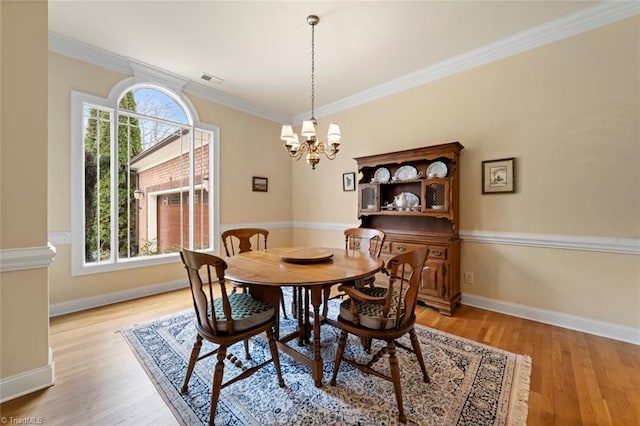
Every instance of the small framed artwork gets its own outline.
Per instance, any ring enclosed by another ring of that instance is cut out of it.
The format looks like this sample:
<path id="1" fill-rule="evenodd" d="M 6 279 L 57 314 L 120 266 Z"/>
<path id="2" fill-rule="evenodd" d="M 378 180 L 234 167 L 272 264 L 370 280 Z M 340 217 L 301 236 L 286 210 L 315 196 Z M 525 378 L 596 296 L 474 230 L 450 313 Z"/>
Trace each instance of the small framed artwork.
<path id="1" fill-rule="evenodd" d="M 515 158 L 507 158 L 503 159 L 482 161 L 482 194 L 501 193 L 511 193 L 515 192 Z"/>
<path id="2" fill-rule="evenodd" d="M 255 192 L 268 192 L 268 178 L 264 177 L 255 177 L 255 175 L 252 179 L 252 190 Z"/>
<path id="3" fill-rule="evenodd" d="M 343 173 L 343 191 L 355 191 L 355 172 L 350 172 L 348 173 Z"/>

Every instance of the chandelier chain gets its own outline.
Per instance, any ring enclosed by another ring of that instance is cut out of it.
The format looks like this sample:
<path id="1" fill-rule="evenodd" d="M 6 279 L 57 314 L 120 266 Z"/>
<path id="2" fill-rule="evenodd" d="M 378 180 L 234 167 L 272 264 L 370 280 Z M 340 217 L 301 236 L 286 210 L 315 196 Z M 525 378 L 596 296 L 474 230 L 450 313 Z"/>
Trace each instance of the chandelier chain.
<path id="1" fill-rule="evenodd" d="M 320 160 L 320 154 L 324 154 L 327 158 L 331 160 L 335 159 L 339 149 L 341 137 L 339 124 L 333 123 L 329 124 L 327 135 L 328 141 L 324 142 L 318 139 L 316 131 L 317 122 L 315 118 L 315 27 L 321 19 L 316 15 L 308 15 L 307 22 L 311 27 L 311 116 L 310 120 L 303 120 L 302 125 L 302 131 L 303 141 L 299 141 L 298 134 L 293 131 L 293 125 L 283 124 L 280 139 L 284 141 L 284 145 L 290 157 L 297 160 L 305 156 L 308 164 L 314 169 Z"/>
<path id="2" fill-rule="evenodd" d="M 314 108 L 315 100 L 315 43 L 314 41 L 315 25 L 311 25 L 312 30 L 311 39 L 311 116 L 312 120 L 315 120 Z"/>

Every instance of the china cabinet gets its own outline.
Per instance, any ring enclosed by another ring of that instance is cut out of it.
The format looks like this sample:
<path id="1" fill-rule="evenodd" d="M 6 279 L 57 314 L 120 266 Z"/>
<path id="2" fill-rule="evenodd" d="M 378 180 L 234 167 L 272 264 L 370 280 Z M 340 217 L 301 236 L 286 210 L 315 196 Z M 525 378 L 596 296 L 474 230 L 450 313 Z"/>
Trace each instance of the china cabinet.
<path id="1" fill-rule="evenodd" d="M 387 260 L 394 255 L 413 249 L 418 245 L 427 245 L 430 250 L 426 263 L 420 288 L 419 300 L 439 310 L 442 314 L 451 315 L 460 301 L 460 242 L 458 234 L 459 218 L 459 156 L 463 147 L 458 141 L 432 146 L 355 158 L 360 175 L 358 186 L 358 212 L 361 227 L 382 229 L 387 236 L 381 255 Z"/>

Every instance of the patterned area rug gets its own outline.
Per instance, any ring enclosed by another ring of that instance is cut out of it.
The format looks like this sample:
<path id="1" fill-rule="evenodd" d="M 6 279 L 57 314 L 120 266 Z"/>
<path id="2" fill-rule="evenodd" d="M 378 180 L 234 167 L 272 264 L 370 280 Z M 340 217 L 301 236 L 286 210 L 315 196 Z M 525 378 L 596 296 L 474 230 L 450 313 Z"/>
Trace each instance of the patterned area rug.
<path id="1" fill-rule="evenodd" d="M 421 380 L 420 368 L 414 355 L 400 348 L 397 352 L 402 375 L 402 388 L 407 424 L 428 425 L 526 425 L 531 359 L 418 325 L 417 333 L 431 380 L 428 384 Z M 322 388 L 315 387 L 308 367 L 280 352 L 280 360 L 286 388 L 279 388 L 272 363 L 246 379 L 222 389 L 215 422 L 222 425 L 399 425 L 393 385 L 385 380 L 365 374 L 343 362 L 340 368 L 337 387 L 329 385 L 339 333 L 334 327 L 323 325 L 321 335 L 324 370 L 324 384 Z M 186 396 L 180 393 L 195 335 L 193 310 L 189 310 L 147 324 L 130 327 L 122 331 L 138 359 L 181 424 L 192 425 L 207 424 L 208 418 L 213 367 L 216 360 L 215 355 L 197 363 Z M 251 340 L 252 362 L 258 363 L 270 356 L 265 338 Z M 348 342 L 344 357 L 368 359 L 358 340 Z M 295 321 L 282 319 L 281 336 L 295 329 Z M 244 361 L 244 349 L 241 342 L 228 350 Z M 331 301 L 329 317 L 335 319 L 338 301 Z M 375 364 L 378 369 L 388 369 L 388 357 Z M 289 343 L 298 349 L 312 355 L 312 345 L 299 348 L 295 342 Z M 225 381 L 239 369 L 225 367 Z M 371 353 L 375 353 L 382 343 L 374 341 Z M 205 341 L 202 352 L 213 347 Z M 405 337 L 400 341 L 410 347 L 409 339 Z"/>

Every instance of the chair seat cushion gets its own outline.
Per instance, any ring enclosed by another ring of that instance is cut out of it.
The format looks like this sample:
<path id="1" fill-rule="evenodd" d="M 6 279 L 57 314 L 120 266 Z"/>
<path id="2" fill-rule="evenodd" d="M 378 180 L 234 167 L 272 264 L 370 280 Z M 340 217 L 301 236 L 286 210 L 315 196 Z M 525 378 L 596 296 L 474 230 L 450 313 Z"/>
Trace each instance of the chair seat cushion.
<path id="1" fill-rule="evenodd" d="M 356 301 L 359 318 L 361 326 L 373 329 L 380 329 L 383 310 L 383 305 L 367 303 Z M 397 310 L 399 295 L 398 291 L 393 290 L 391 307 L 385 329 L 389 329 L 395 327 L 397 320 Z M 340 316 L 347 321 L 353 321 L 353 316 L 351 310 L 352 299 L 348 298 L 340 304 Z M 387 293 L 387 288 L 381 287 L 367 287 L 359 289 L 359 291 L 371 297 L 384 297 Z"/>
<path id="2" fill-rule="evenodd" d="M 228 296 L 232 312 L 232 316 L 234 323 L 234 331 L 240 331 L 245 330 L 264 323 L 270 320 L 274 315 L 275 309 L 268 304 L 256 299 L 249 294 L 243 293 L 235 293 Z M 217 330 L 222 331 L 227 331 L 227 324 L 223 309 L 222 299 L 218 298 L 214 300 L 215 313 L 217 324 Z"/>

